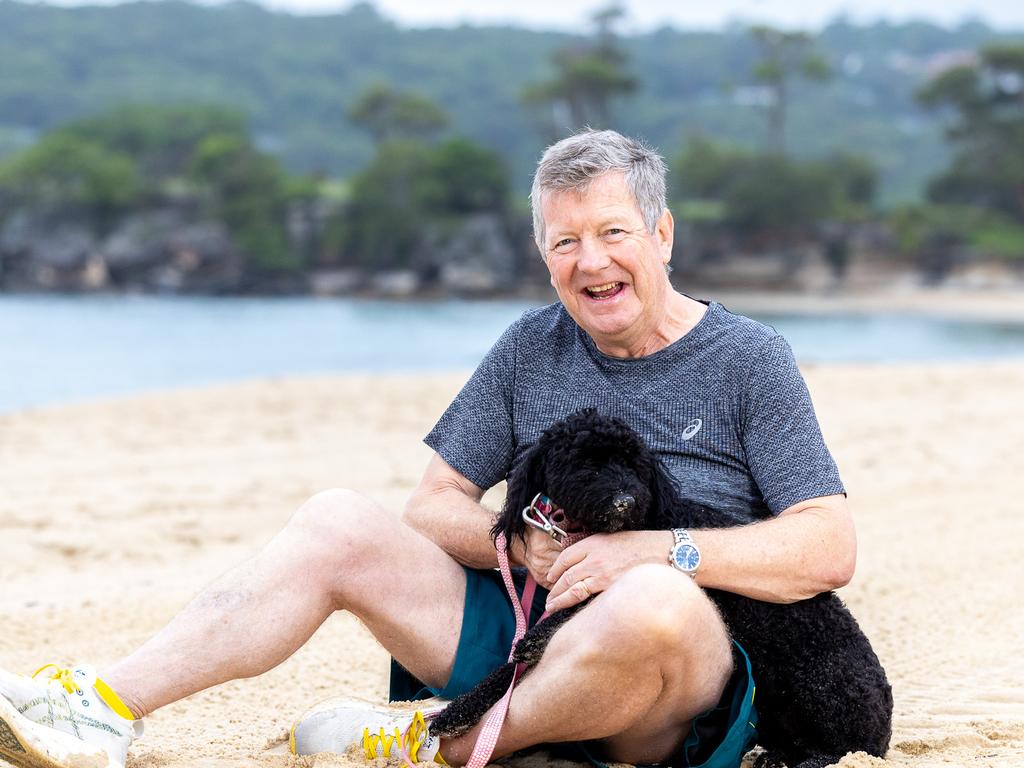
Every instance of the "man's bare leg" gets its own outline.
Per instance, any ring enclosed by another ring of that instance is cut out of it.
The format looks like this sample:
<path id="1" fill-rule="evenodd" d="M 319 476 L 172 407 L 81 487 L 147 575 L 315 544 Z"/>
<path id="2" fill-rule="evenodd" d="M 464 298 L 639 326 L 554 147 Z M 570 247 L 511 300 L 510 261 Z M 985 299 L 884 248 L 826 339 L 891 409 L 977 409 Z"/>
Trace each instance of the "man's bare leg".
<path id="1" fill-rule="evenodd" d="M 350 491 L 329 491 L 317 495 L 299 509 L 285 528 L 255 557 L 225 574 L 198 596 L 162 630 L 133 653 L 100 674 L 138 718 L 196 692 L 230 680 L 258 675 L 281 663 L 305 643 L 333 611 L 347 609 L 359 616 L 378 640 L 416 676 L 432 685 L 444 685 L 452 671 L 461 625 L 466 579 L 462 568 L 431 541 L 400 522 L 397 516 Z M 430 584 L 430 600 L 423 600 L 423 584 Z"/>
<path id="2" fill-rule="evenodd" d="M 682 744 L 694 717 L 717 704 L 733 666 L 729 637 L 716 609 L 688 577 L 663 566 L 644 565 L 630 571 L 558 631 L 540 663 L 518 684 L 494 755 L 495 759 L 536 743 L 603 739 L 605 758 L 629 762 L 656 762 L 667 758 Z M 442 742 L 442 754 L 453 765 L 466 763 L 480 731 L 478 726 L 460 738 Z"/>

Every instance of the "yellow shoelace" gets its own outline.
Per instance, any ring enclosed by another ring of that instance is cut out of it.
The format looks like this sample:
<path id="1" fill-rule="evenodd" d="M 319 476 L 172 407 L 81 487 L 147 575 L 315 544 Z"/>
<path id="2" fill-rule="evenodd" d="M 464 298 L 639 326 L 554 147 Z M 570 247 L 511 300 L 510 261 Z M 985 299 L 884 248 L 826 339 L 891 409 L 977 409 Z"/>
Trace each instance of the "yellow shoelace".
<path id="1" fill-rule="evenodd" d="M 421 711 L 416 711 L 412 721 L 404 735 L 396 725 L 393 734 L 388 734 L 382 726 L 377 734 L 370 733 L 368 728 L 364 728 L 362 743 L 366 758 L 371 760 L 381 757 L 390 758 L 392 747 L 397 747 L 403 758 L 408 762 L 413 763 L 418 762 L 418 751 L 426 739 L 427 735 L 427 727 Z"/>
<path id="2" fill-rule="evenodd" d="M 35 671 L 32 676 L 34 678 L 47 669 L 52 668 L 56 671 L 49 675 L 49 680 L 54 680 L 61 684 L 67 693 L 71 694 L 81 692 L 80 688 L 74 681 L 71 670 L 67 668 L 62 668 L 53 663 L 48 663 Z"/>
<path id="3" fill-rule="evenodd" d="M 119 696 L 100 678 L 96 677 L 93 683 L 93 688 L 100 699 L 104 702 L 118 715 L 127 721 L 135 721 L 135 716 Z M 54 672 L 49 675 L 48 679 L 59 683 L 68 694 L 82 693 L 82 688 L 75 682 L 71 669 L 61 667 L 54 663 L 48 663 L 36 670 L 31 677 L 35 678 L 45 670 L 52 668 Z"/>

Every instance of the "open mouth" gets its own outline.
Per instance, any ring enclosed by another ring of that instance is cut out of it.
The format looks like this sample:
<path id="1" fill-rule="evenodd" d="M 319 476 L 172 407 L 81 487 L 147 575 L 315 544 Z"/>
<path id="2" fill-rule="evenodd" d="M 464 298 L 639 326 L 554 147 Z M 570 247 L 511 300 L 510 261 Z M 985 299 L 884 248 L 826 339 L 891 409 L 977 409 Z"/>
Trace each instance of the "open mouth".
<path id="1" fill-rule="evenodd" d="M 607 300 L 616 296 L 624 290 L 625 284 L 621 282 L 610 282 L 602 285 L 586 287 L 583 292 L 589 297 L 598 301 Z"/>

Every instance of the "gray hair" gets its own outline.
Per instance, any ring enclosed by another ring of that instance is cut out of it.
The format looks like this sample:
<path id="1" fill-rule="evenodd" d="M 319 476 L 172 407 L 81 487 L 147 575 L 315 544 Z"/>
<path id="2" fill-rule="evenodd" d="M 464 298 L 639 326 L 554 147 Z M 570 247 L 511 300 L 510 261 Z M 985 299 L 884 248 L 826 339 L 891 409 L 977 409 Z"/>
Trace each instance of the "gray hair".
<path id="1" fill-rule="evenodd" d="M 640 140 L 632 139 L 611 130 L 596 131 L 588 128 L 564 139 L 549 147 L 542 156 L 534 176 L 530 197 L 533 220 L 534 237 L 540 252 L 544 255 L 545 224 L 542 216 L 543 195 L 549 192 L 571 190 L 583 193 L 595 178 L 611 172 L 624 172 L 626 183 L 641 214 L 648 232 L 653 234 L 666 206 L 666 164 L 660 155 Z"/>

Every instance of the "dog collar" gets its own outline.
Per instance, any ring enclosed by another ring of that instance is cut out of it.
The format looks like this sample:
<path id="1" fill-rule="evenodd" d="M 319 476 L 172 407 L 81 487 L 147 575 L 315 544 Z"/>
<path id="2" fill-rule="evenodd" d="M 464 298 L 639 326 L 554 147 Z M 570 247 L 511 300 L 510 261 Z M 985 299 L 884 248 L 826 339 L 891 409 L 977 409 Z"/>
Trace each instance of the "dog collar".
<path id="1" fill-rule="evenodd" d="M 587 533 L 583 532 L 569 533 L 559 526 L 565 525 L 567 517 L 563 509 L 555 506 L 550 498 L 539 492 L 533 498 L 530 505 L 523 509 L 522 514 L 523 519 L 527 524 L 544 532 L 560 543 L 563 547 L 568 546 L 586 537 Z"/>
<path id="2" fill-rule="evenodd" d="M 523 520 L 529 525 L 546 533 L 556 540 L 561 541 L 568 535 L 566 531 L 559 527 L 556 522 L 564 522 L 565 518 L 564 510 L 557 508 L 550 499 L 542 493 L 538 492 L 533 498 L 529 506 L 523 509 L 522 514 Z"/>

